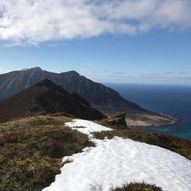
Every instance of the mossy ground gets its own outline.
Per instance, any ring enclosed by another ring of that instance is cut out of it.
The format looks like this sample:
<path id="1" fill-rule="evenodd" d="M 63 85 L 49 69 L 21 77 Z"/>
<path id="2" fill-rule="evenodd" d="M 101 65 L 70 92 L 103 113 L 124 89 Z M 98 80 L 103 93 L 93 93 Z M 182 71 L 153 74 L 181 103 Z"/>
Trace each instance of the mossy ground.
<path id="1" fill-rule="evenodd" d="M 64 117 L 55 117 L 45 116 L 43 117 L 36 117 L 28 119 L 24 119 L 19 121 L 6 123 L 0 125 L 0 190 L 5 191 L 39 191 L 43 188 L 47 186 L 54 181 L 55 175 L 60 173 L 61 163 L 62 157 L 71 155 L 82 151 L 82 149 L 88 146 L 94 146 L 94 144 L 88 140 L 87 136 L 76 131 L 74 131 L 69 128 L 65 127 L 65 122 L 71 119 Z"/>

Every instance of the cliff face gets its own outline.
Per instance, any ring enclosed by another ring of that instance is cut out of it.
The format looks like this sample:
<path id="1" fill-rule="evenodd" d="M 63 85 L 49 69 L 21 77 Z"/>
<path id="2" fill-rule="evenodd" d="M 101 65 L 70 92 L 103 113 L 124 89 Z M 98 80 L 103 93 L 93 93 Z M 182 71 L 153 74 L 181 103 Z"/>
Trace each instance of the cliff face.
<path id="1" fill-rule="evenodd" d="M 52 81 L 57 85 L 61 86 L 70 93 L 75 93 L 79 94 L 82 98 L 86 100 L 94 107 L 102 111 L 107 113 L 118 112 L 125 112 L 130 114 L 135 113 L 147 113 L 148 111 L 142 108 L 136 104 L 128 101 L 122 98 L 117 92 L 110 88 L 105 86 L 102 84 L 94 82 L 81 75 L 74 71 L 71 71 L 63 73 L 54 73 L 45 71 L 38 68 L 29 69 L 20 71 L 15 71 L 5 74 L 0 75 L 0 101 L 7 98 L 43 80 L 44 79 L 48 79 Z"/>
<path id="2" fill-rule="evenodd" d="M 105 116 L 100 112 L 96 109 L 92 108 L 90 104 L 76 94 L 71 94 L 66 91 L 61 87 L 56 85 L 49 80 L 43 80 L 43 81 L 31 87 L 26 89 L 15 95 L 1 102 L 0 103 L 0 122 L 3 122 L 11 120 L 25 117 L 43 115 L 47 114 L 62 113 L 66 115 L 70 115 L 74 117 L 93 120 L 98 119 L 103 119 Z"/>

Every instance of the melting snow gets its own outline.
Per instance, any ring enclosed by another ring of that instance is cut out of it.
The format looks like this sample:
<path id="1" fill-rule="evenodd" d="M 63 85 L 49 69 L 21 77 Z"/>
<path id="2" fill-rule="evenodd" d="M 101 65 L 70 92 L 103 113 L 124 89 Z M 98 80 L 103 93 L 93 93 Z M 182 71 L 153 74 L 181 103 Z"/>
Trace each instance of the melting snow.
<path id="1" fill-rule="evenodd" d="M 96 147 L 89 148 L 85 148 L 82 153 L 79 153 L 69 157 L 64 157 L 63 162 L 69 160 L 73 162 L 66 164 L 61 170 L 61 174 L 56 176 L 56 181 L 42 191 L 72 191 L 76 190 L 81 191 L 109 191 L 113 188 L 119 187 L 127 183 L 136 182 L 145 182 L 151 184 L 155 184 L 166 191 L 191 191 L 191 161 L 180 155 L 160 147 L 155 146 L 133 141 L 129 139 L 124 139 L 117 137 L 110 140 L 94 140 Z M 83 120 L 75 120 L 72 122 L 66 124 L 72 128 L 76 129 L 83 133 L 89 134 L 92 132 L 99 131 L 112 130 L 92 122 Z M 83 128 L 77 128 L 79 127 L 85 127 Z"/>
<path id="2" fill-rule="evenodd" d="M 83 120 L 79 119 L 75 119 L 71 122 L 67 122 L 66 125 L 67 126 L 75 130 L 77 130 L 81 132 L 82 133 L 89 135 L 91 135 L 91 133 L 96 132 L 109 131 L 113 130 L 111 128 L 105 127 L 101 125 L 95 123 L 91 121 Z"/>

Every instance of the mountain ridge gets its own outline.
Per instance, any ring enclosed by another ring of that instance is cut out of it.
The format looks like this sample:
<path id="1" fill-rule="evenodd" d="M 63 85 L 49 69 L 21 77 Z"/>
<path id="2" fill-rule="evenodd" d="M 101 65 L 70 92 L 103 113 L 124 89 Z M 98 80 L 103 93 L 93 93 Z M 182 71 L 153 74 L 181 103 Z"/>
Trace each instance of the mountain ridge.
<path id="1" fill-rule="evenodd" d="M 134 113 L 140 112 L 145 113 L 149 112 L 136 104 L 128 101 L 121 97 L 119 93 L 112 89 L 103 85 L 103 84 L 95 82 L 81 75 L 73 70 L 66 72 L 57 73 L 45 71 L 38 67 L 34 68 L 14 71 L 4 74 L 0 74 L 0 100 L 3 100 L 41 81 L 45 79 L 48 79 L 52 81 L 57 85 L 61 86 L 70 93 L 75 93 L 79 94 L 82 98 L 86 100 L 94 107 L 106 113 L 124 112 L 129 113 Z"/>
<path id="2" fill-rule="evenodd" d="M 11 120 L 27 117 L 43 115 L 50 114 L 61 113 L 79 118 L 93 120 L 106 118 L 103 114 L 97 110 L 91 107 L 91 105 L 85 100 L 76 94 L 71 94 L 66 91 L 60 86 L 55 85 L 52 81 L 48 80 L 44 80 L 16 94 L 1 102 L 0 103 L 0 122 L 5 122 Z"/>

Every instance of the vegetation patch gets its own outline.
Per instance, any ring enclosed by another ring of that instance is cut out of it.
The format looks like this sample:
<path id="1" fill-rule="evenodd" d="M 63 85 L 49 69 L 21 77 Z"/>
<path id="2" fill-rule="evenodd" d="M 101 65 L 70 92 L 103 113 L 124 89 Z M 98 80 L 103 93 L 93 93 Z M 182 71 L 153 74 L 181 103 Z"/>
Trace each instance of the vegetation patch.
<path id="1" fill-rule="evenodd" d="M 14 122 L 10 122 L 0 125 L 0 190 L 7 191 L 39 191 L 48 186 L 52 182 L 54 181 L 55 175 L 60 173 L 60 169 L 63 164 L 61 162 L 62 157 L 71 155 L 82 151 L 82 149 L 88 146 L 94 146 L 93 142 L 90 142 L 87 136 L 77 131 L 76 131 L 64 126 L 65 122 L 70 121 L 70 118 L 63 117 L 56 117 L 44 116 L 42 117 L 35 117 Z"/>
<path id="2" fill-rule="evenodd" d="M 102 132 L 98 132 L 94 133 L 95 138 L 100 139 L 105 139 L 106 137 L 109 139 L 111 139 L 116 136 L 124 138 L 128 138 L 137 141 L 147 143 L 153 145 L 159 146 L 175 152 L 180 154 L 191 160 L 191 141 L 188 141 L 174 137 L 170 136 L 167 136 L 152 132 L 147 132 L 141 129 L 135 129 L 115 130 L 115 129 L 112 131 Z"/>
<path id="3" fill-rule="evenodd" d="M 154 185 L 151 185 L 143 183 L 132 183 L 128 185 L 123 187 L 124 188 L 118 188 L 113 191 L 162 191 L 162 189 Z"/>

